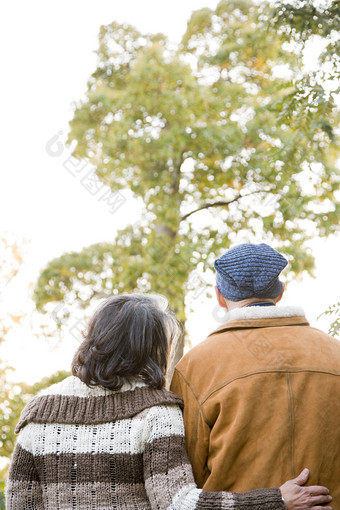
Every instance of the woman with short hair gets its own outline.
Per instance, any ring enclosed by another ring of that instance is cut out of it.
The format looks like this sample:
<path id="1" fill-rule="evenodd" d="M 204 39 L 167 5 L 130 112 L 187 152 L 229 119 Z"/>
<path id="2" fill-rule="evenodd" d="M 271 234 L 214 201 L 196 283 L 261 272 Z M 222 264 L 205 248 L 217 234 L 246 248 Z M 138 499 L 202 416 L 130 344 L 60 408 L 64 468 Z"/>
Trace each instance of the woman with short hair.
<path id="1" fill-rule="evenodd" d="M 132 294 L 110 297 L 101 304 L 90 320 L 85 338 L 75 354 L 72 366 L 73 375 L 41 392 L 28 403 L 23 412 L 16 429 L 19 434 L 12 459 L 6 491 L 6 510 L 108 510 L 113 509 L 168 510 L 242 510 L 282 510 L 331 509 L 319 506 L 331 500 L 325 487 L 299 487 L 309 476 L 301 473 L 300 478 L 285 483 L 281 488 L 261 489 L 240 494 L 226 492 L 212 493 L 196 488 L 191 467 L 186 453 L 181 399 L 164 388 L 169 346 L 178 337 L 180 329 L 164 298 L 152 295 Z"/>

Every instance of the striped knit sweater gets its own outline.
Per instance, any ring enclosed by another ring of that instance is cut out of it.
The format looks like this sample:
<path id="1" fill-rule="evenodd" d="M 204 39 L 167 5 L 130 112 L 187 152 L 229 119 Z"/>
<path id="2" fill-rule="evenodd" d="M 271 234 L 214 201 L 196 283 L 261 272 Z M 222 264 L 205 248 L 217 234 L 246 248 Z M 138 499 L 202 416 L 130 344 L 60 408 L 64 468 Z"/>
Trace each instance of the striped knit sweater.
<path id="1" fill-rule="evenodd" d="M 76 377 L 72 376 L 43 391 L 29 402 L 22 414 L 16 430 L 19 434 L 12 458 L 6 492 L 6 510 L 13 510 L 151 510 L 229 510 L 233 509 L 284 510 L 285 506 L 279 489 L 263 489 L 242 494 L 222 493 L 210 493 L 196 488 L 186 451 L 181 407 L 183 402 L 177 396 L 165 390 L 152 389 L 140 382 L 124 386 L 118 393 L 98 387 L 89 388 Z"/>

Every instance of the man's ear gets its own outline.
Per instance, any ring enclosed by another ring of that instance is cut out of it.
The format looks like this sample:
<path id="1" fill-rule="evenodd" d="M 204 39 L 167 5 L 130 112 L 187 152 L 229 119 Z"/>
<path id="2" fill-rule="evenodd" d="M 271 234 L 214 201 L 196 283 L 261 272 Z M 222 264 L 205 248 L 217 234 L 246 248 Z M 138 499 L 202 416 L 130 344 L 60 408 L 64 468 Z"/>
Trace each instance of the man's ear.
<path id="1" fill-rule="evenodd" d="M 280 294 L 275 300 L 276 304 L 277 303 L 282 299 L 283 294 L 285 290 L 285 283 L 281 282 L 282 288 L 282 290 Z"/>
<path id="2" fill-rule="evenodd" d="M 213 287 L 215 288 L 216 295 L 219 305 L 224 308 L 227 308 L 227 305 L 225 299 L 220 292 L 217 286 Z"/>

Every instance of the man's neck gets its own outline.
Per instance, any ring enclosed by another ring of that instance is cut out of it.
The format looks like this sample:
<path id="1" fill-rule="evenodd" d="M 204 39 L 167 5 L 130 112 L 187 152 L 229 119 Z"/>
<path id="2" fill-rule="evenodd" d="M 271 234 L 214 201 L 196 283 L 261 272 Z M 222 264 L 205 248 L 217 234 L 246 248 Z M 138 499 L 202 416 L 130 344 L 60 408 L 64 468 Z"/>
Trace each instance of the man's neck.
<path id="1" fill-rule="evenodd" d="M 235 302 L 226 299 L 227 309 L 229 311 L 233 309 L 247 307 L 252 305 L 256 305 L 256 303 L 267 303 L 271 305 L 276 305 L 276 303 L 274 299 L 266 298 L 248 298 L 243 300 Z"/>

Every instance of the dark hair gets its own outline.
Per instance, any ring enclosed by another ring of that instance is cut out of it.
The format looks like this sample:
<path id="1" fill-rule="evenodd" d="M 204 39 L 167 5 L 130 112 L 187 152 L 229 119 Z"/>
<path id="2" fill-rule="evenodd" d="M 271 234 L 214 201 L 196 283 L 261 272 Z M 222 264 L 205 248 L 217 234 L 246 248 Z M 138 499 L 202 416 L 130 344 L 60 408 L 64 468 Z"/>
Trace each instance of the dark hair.
<path id="1" fill-rule="evenodd" d="M 168 308 L 166 299 L 159 295 L 135 294 L 125 294 L 107 298 L 95 312 L 88 323 L 88 329 L 83 342 L 77 350 L 72 361 L 72 373 L 89 386 L 99 385 L 112 390 L 119 390 L 123 384 L 137 378 L 155 388 L 162 388 L 165 383 L 165 376 L 167 365 L 169 348 L 172 341 L 178 338 L 180 327 L 178 322 Z"/>

